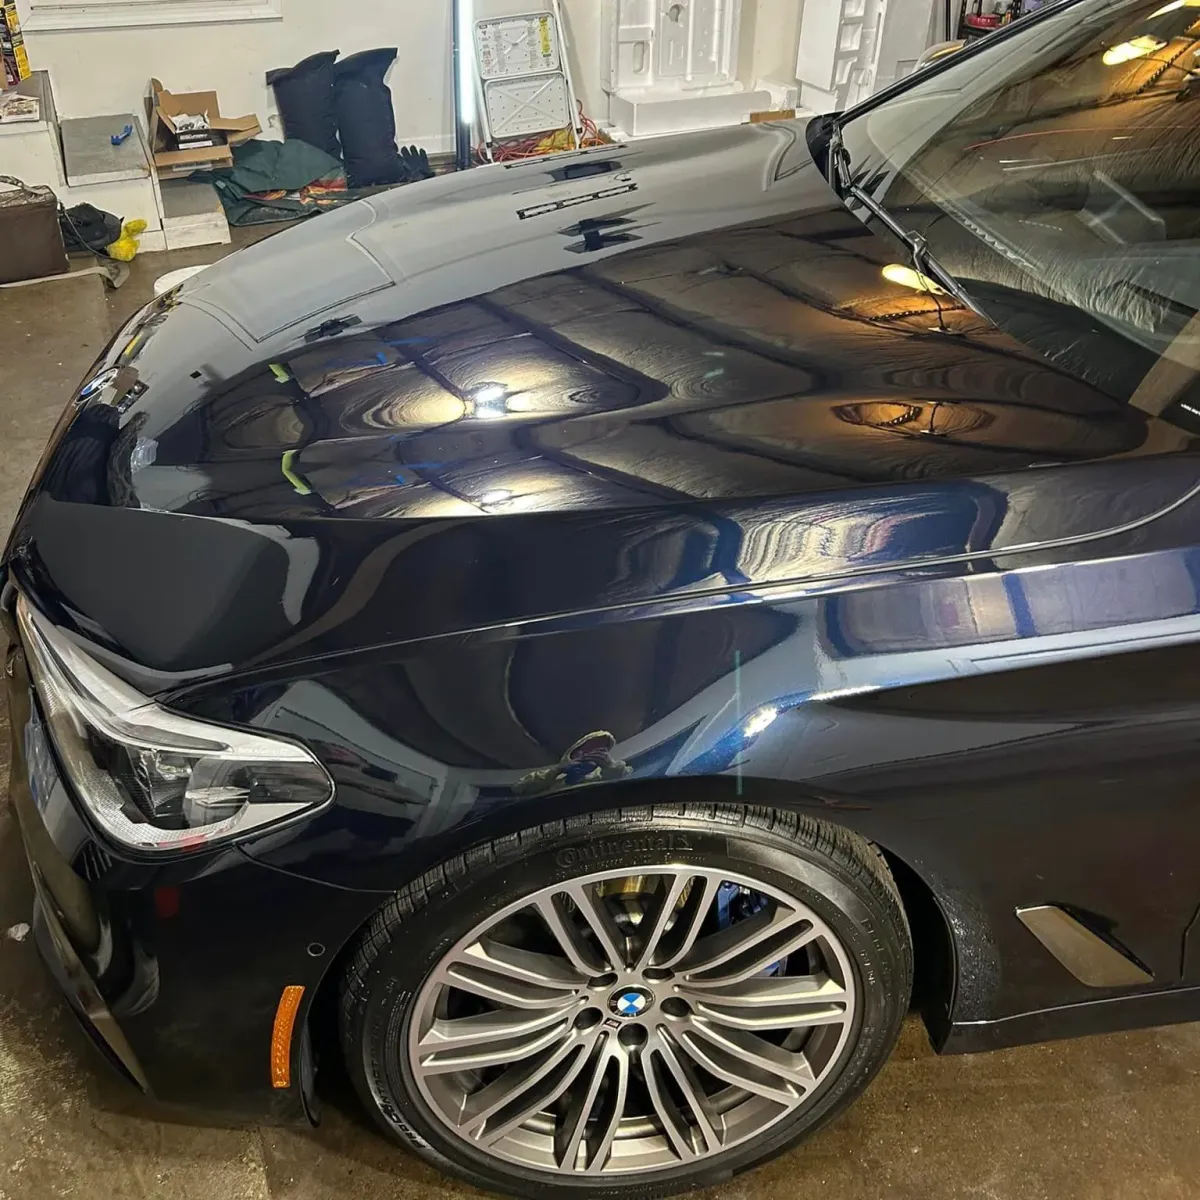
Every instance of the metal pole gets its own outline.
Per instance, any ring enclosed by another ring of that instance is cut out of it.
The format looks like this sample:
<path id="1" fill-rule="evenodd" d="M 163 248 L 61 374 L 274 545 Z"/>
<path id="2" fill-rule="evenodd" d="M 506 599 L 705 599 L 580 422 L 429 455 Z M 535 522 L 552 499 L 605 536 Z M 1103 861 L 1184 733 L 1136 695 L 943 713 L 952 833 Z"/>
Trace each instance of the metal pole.
<path id="1" fill-rule="evenodd" d="M 574 86 L 570 64 L 570 45 L 559 0 L 551 0 L 551 11 L 554 16 L 561 57 L 561 64 L 567 87 L 572 131 L 576 149 L 581 149 L 583 129 L 577 96 Z"/>
<path id="2" fill-rule="evenodd" d="M 452 45 L 453 91 L 455 134 L 455 154 L 456 170 L 466 170 L 472 165 L 471 124 L 469 117 L 474 108 L 473 71 L 470 75 L 470 83 L 463 55 L 474 52 L 471 45 L 463 45 L 464 35 L 463 24 L 464 4 L 470 0 L 452 0 Z"/>

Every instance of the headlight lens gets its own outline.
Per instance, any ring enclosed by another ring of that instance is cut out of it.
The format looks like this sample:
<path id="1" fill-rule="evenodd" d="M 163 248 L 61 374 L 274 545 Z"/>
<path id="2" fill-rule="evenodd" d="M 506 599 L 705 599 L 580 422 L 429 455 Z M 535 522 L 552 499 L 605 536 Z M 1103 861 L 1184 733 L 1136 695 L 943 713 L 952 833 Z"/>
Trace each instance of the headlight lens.
<path id="1" fill-rule="evenodd" d="M 22 596 L 17 603 L 18 623 L 41 708 L 64 770 L 95 822 L 118 843 L 143 851 L 182 851 L 198 849 L 309 813 L 331 801 L 334 786 L 326 770 L 307 749 L 288 741 L 211 724 L 165 710 L 100 665 L 51 626 Z"/>

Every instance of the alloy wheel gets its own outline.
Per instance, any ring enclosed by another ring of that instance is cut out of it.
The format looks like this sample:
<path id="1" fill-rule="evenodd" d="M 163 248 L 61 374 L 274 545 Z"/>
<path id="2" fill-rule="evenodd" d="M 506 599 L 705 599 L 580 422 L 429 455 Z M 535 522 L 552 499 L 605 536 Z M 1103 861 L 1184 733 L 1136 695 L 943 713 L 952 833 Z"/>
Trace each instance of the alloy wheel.
<path id="1" fill-rule="evenodd" d="M 857 986 L 848 955 L 829 925 L 800 900 L 760 881 L 718 870 L 663 865 L 638 872 L 600 872 L 548 887 L 488 917 L 444 955 L 418 993 L 407 1040 L 408 1063 L 421 1096 L 435 1118 L 476 1151 L 539 1171 L 583 1177 L 657 1171 L 706 1159 L 755 1137 L 809 1103 L 850 1053 Z"/>

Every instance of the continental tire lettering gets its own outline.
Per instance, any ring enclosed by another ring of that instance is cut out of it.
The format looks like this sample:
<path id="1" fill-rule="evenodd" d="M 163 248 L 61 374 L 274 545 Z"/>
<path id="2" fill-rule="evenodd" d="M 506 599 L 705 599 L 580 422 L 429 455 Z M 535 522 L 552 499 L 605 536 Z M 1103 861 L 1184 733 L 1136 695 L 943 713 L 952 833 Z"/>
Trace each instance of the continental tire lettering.
<path id="1" fill-rule="evenodd" d="M 399 1112 L 388 1095 L 390 1088 L 386 1066 L 379 1053 L 373 1050 L 365 1064 L 369 1086 L 381 1113 L 414 1148 L 428 1151 L 429 1145 Z M 396 1013 L 404 1007 L 412 995 L 394 976 L 386 976 L 368 1022 L 370 1033 L 365 1040 L 366 1045 L 379 1048 L 387 1045 L 389 1029 Z"/>
<path id="2" fill-rule="evenodd" d="M 626 835 L 616 835 L 597 839 L 559 850 L 554 857 L 558 866 L 572 868 L 605 860 L 639 855 L 660 856 L 693 851 L 695 847 L 692 835 L 677 833 L 633 833 Z"/>
<path id="3" fill-rule="evenodd" d="M 411 1144 L 420 1149 L 426 1150 L 430 1148 L 430 1144 L 421 1137 L 399 1114 L 391 1103 L 385 1100 L 380 1105 L 381 1111 L 387 1119 Z"/>

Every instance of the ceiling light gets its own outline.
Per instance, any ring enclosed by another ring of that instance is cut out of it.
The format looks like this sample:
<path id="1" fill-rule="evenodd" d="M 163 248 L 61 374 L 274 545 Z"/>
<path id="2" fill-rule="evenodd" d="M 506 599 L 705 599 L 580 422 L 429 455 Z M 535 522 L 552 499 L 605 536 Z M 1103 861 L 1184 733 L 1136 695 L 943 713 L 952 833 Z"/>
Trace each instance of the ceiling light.
<path id="1" fill-rule="evenodd" d="M 1150 14 L 1150 19 L 1165 15 L 1183 8 L 1200 8 L 1200 0 L 1170 0 L 1170 2 L 1159 8 Z"/>
<path id="2" fill-rule="evenodd" d="M 1162 48 L 1167 44 L 1165 40 L 1151 35 L 1142 35 L 1116 45 L 1103 52 L 1102 62 L 1109 66 L 1119 65 L 1148 55 Z"/>
<path id="3" fill-rule="evenodd" d="M 890 264 L 882 268 L 882 276 L 892 283 L 909 288 L 913 290 L 932 293 L 945 294 L 945 290 L 932 279 L 922 273 L 902 264 Z"/>
<path id="4" fill-rule="evenodd" d="M 756 710 L 746 721 L 743 728 L 744 736 L 748 738 L 755 737 L 767 729 L 780 715 L 778 707 L 768 706 Z"/>
<path id="5" fill-rule="evenodd" d="M 487 420 L 502 418 L 508 411 L 508 390 L 500 384 L 490 382 L 482 385 L 470 394 L 471 405 L 475 418 Z"/>

